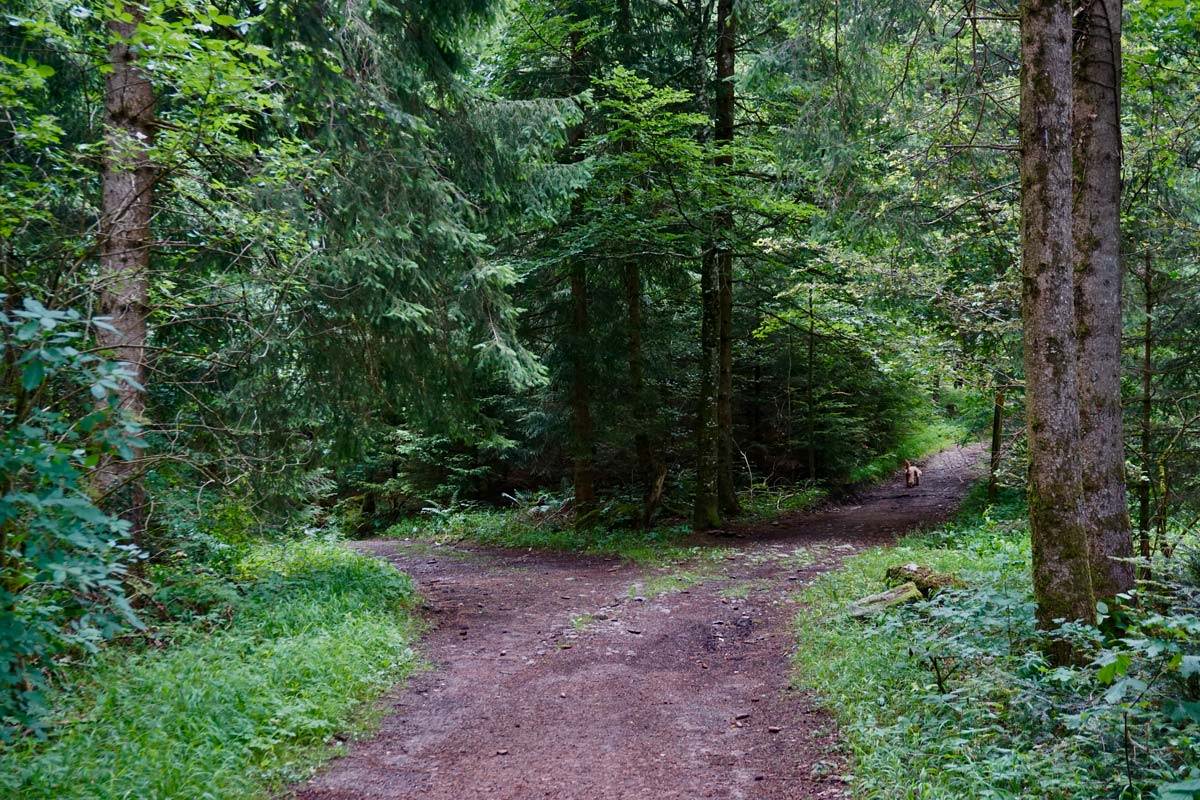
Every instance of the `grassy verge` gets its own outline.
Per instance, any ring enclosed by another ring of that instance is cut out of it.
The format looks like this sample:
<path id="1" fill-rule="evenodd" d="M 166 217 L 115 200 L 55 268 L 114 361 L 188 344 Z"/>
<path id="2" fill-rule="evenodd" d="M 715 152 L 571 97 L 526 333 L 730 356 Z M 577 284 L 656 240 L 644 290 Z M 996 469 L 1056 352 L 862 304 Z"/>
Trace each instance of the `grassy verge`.
<path id="1" fill-rule="evenodd" d="M 409 540 L 407 547 L 417 548 L 433 543 L 468 541 L 495 547 L 576 552 L 627 559 L 644 566 L 666 566 L 709 557 L 721 557 L 723 553 L 714 555 L 713 548 L 687 544 L 692 531 L 687 523 L 666 521 L 650 529 L 618 526 L 575 529 L 568 515 L 547 506 L 528 506 L 514 509 L 463 509 L 440 511 L 392 525 L 385 533 L 387 537 Z M 823 488 L 808 485 L 785 488 L 756 487 L 743 495 L 743 515 L 735 521 L 742 523 L 760 521 L 809 509 L 819 504 L 828 495 Z"/>
<path id="2" fill-rule="evenodd" d="M 1189 691 L 1187 680 L 1171 681 L 1172 647 L 1186 648 L 1173 633 L 1175 645 L 1155 641 L 1168 626 L 1156 611 L 1114 635 L 1091 629 L 1078 632 L 1091 663 L 1071 668 L 1052 668 L 1043 659 L 1030 596 L 1028 536 L 1019 502 L 984 511 L 977 493 L 956 521 L 936 530 L 909 536 L 892 549 L 875 548 L 848 560 L 841 570 L 822 576 L 801 594 L 806 607 L 797 618 L 797 683 L 814 690 L 838 717 L 851 763 L 853 797 L 875 800 L 989 798 L 1186 798 L 1200 793 L 1170 794 L 1163 788 L 1186 777 L 1200 747 L 1200 726 L 1178 713 Z M 847 620 L 843 612 L 848 601 L 882 590 L 886 567 L 911 562 L 958 574 L 968 586 L 861 622 Z M 1180 612 L 1173 630 L 1189 630 L 1196 617 Z"/>
<path id="3" fill-rule="evenodd" d="M 579 530 L 562 520 L 536 520 L 525 510 L 457 510 L 405 521 L 389 528 L 384 535 L 395 538 L 440 542 L 469 541 L 488 546 L 518 549 L 531 549 L 576 552 L 623 558 L 645 565 L 662 565 L 692 560 L 707 548 L 686 545 L 686 538 L 691 534 L 689 526 L 681 524 L 655 527 L 647 530 L 631 528 L 595 528 Z"/>
<path id="4" fill-rule="evenodd" d="M 370 702 L 410 670 L 415 660 L 410 644 L 416 629 L 410 611 L 413 595 L 410 581 L 385 563 L 353 553 L 332 541 L 256 547 L 238 566 L 246 587 L 226 622 L 213 629 L 198 624 L 171 629 L 165 649 L 113 647 L 86 663 L 69 669 L 51 700 L 55 713 L 47 740 L 24 739 L 0 752 L 0 795 L 28 800 L 71 800 L 75 798 L 263 798 L 284 782 L 300 777 L 334 752 L 335 737 L 363 732 L 374 722 Z"/>

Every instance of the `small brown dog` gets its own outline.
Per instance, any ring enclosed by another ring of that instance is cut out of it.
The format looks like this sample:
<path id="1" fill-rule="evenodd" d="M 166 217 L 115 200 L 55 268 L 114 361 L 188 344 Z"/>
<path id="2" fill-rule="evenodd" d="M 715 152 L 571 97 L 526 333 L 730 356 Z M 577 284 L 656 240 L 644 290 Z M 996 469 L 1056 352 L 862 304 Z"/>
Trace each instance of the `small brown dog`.
<path id="1" fill-rule="evenodd" d="M 909 460 L 905 460 L 905 475 L 906 487 L 912 488 L 920 485 L 920 481 L 922 473 L 920 469 Z"/>

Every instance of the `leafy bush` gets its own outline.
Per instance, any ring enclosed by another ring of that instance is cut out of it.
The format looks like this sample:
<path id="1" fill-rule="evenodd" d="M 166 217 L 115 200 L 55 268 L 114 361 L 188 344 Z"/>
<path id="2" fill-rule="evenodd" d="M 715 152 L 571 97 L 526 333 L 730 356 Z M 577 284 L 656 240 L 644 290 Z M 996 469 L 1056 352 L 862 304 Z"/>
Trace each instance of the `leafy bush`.
<path id="1" fill-rule="evenodd" d="M 367 704 L 413 667 L 413 590 L 408 578 L 379 560 L 356 554 L 332 540 L 254 546 L 233 570 L 240 583 L 226 622 L 216 629 L 184 623 L 157 631 L 145 649 L 113 648 L 68 669 L 60 689 L 49 696 L 53 712 L 48 740 L 22 739 L 0 751 L 0 796 L 39 800 L 194 797 L 236 800 L 264 796 L 283 781 L 298 778 L 331 753 L 333 737 L 365 730 L 376 717 Z"/>
<path id="2" fill-rule="evenodd" d="M 20 310 L 0 313 L 0 724 L 0 738 L 10 738 L 17 729 L 38 726 L 43 712 L 47 670 L 53 656 L 73 647 L 91 649 L 129 624 L 138 625 L 122 587 L 128 564 L 139 554 L 126 539 L 127 524 L 101 511 L 88 493 L 88 472 L 104 458 L 132 458 L 132 448 L 139 445 L 137 425 L 117 410 L 116 391 L 128 377 L 119 366 L 79 350 L 89 327 L 76 311 L 49 310 L 28 297 Z"/>
<path id="3" fill-rule="evenodd" d="M 1077 626 L 1065 630 L 1089 656 L 1088 664 L 1072 668 L 1052 668 L 1042 656 L 1043 635 L 1035 627 L 1029 580 L 1029 545 L 1019 506 L 1010 505 L 998 512 L 968 513 L 956 524 L 904 539 L 895 549 L 875 549 L 849 560 L 842 570 L 822 577 L 802 594 L 807 606 L 798 619 L 798 680 L 816 689 L 840 717 L 853 762 L 855 797 L 866 798 L 1192 798 L 1200 795 L 1190 764 L 1200 763 L 1200 735 L 1193 672 L 1200 643 L 1196 614 L 1174 592 L 1141 609 L 1113 608 L 1099 629 Z M 874 620 L 848 626 L 842 613 L 846 602 L 880 589 L 886 566 L 912 561 L 963 577 L 969 588 L 943 592 L 933 600 L 896 609 Z"/>

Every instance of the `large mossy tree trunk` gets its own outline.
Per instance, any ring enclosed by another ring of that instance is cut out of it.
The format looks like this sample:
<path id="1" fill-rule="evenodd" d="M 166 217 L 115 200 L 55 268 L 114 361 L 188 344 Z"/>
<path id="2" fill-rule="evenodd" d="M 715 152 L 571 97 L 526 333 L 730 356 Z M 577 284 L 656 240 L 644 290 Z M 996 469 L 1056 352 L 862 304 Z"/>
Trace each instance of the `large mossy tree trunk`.
<path id="1" fill-rule="evenodd" d="M 1022 312 L 1029 460 L 1029 509 L 1033 555 L 1033 577 L 1038 619 L 1042 627 L 1053 628 L 1059 619 L 1094 621 L 1094 607 L 1079 460 L 1079 422 L 1072 243 L 1072 55 L 1071 0 L 1021 0 L 1021 106 L 1020 110 L 1021 178 Z M 1058 662 L 1071 659 L 1069 646 L 1059 641 L 1051 654 Z"/>
<path id="2" fill-rule="evenodd" d="M 152 209 L 156 173 L 149 152 L 155 136 L 155 93 L 147 76 L 138 66 L 138 52 L 131 44 L 143 13 L 135 6 L 128 6 L 129 21 L 110 21 L 109 73 L 105 76 L 105 151 L 102 165 L 99 234 L 98 300 L 100 316 L 108 317 L 108 327 L 97 328 L 97 344 L 123 364 L 132 380 L 121 383 L 118 396 L 119 407 L 137 419 L 145 412 L 146 356 Z M 97 491 L 130 522 L 133 541 L 140 542 L 146 523 L 146 499 L 136 452 L 133 460 L 106 459 L 98 466 L 95 478 Z"/>
<path id="3" fill-rule="evenodd" d="M 719 507 L 723 514 L 738 514 L 740 509 L 733 478 L 733 396 L 732 373 L 733 255 L 732 243 L 734 222 L 730 194 L 725 193 L 714 219 L 714 228 L 719 241 L 716 252 L 719 314 L 718 333 L 717 444 L 717 490 Z M 734 74 L 736 26 L 734 16 L 734 0 L 717 0 L 716 82 L 715 93 L 714 139 L 718 147 L 730 147 L 734 140 L 735 100 Z M 725 173 L 724 180 L 730 180 L 733 166 L 732 154 L 722 153 L 715 158 L 716 167 Z"/>
<path id="4" fill-rule="evenodd" d="M 1121 69 L 1121 0 L 1075 0 L 1073 108 L 1074 184 L 1073 240 L 1074 244 L 1075 310 L 1078 337 L 1080 437 L 1085 522 L 1089 544 L 1093 590 L 1097 598 L 1109 598 L 1133 588 L 1132 537 L 1126 494 L 1121 388 L 1122 278 L 1120 255 L 1121 138 L 1119 108 Z"/>

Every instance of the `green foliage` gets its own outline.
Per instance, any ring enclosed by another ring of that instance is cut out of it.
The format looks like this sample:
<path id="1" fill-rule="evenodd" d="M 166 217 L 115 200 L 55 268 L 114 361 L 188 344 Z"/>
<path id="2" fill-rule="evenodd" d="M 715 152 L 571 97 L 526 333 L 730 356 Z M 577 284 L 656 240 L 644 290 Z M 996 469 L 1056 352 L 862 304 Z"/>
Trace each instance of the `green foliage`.
<path id="1" fill-rule="evenodd" d="M 132 8 L 99 0 L 15 0 L 0 18 L 0 286 L 4 342 L 0 404 L 0 720 L 5 730 L 37 723 L 50 676 L 61 678 L 51 742 L 20 742 L 22 790 L 50 797 L 72 769 L 109 793 L 252 795 L 347 713 L 317 682 L 365 698 L 383 681 L 404 632 L 377 614 L 403 592 L 395 580 L 306 545 L 289 545 L 318 578 L 263 577 L 262 539 L 321 527 L 609 554 L 657 564 L 696 557 L 682 526 L 634 530 L 647 472 L 666 469 L 661 514 L 674 515 L 692 486 L 701 263 L 717 247 L 733 252 L 733 459 L 752 519 L 807 507 L 843 484 L 878 480 L 905 460 L 960 441 L 986 423 L 994 390 L 1007 390 L 1012 419 L 1020 417 L 1014 88 L 1020 31 L 996 10 L 893 2 L 846 7 L 813 0 L 738 0 L 735 141 L 713 144 L 713 20 L 709 4 L 639 0 L 403 0 L 250 3 L 165 0 L 143 6 L 129 44 L 155 95 L 154 175 L 145 415 L 137 427 L 110 406 L 120 371 L 87 353 L 84 321 L 57 308 L 82 307 L 97 289 L 100 178 L 107 158 L 104 84 L 116 21 L 133 23 Z M 900 550 L 971 575 L 974 587 L 866 627 L 873 655 L 846 631 L 814 627 L 838 670 L 811 667 L 856 716 L 865 787 L 912 787 L 915 796 L 1003 796 L 1025 790 L 1066 793 L 1071 779 L 1105 792 L 1096 764 L 1122 775 L 1113 715 L 1130 719 L 1165 756 L 1132 738 L 1133 792 L 1163 781 L 1194 748 L 1192 706 L 1163 700 L 1194 689 L 1192 622 L 1173 583 L 1156 617 L 1114 607 L 1103 632 L 1078 632 L 1098 663 L 1073 672 L 1047 672 L 1032 649 L 1019 532 L 1004 523 L 965 523 Z M 1146 400 L 1134 473 L 1146 491 L 1147 543 L 1156 556 L 1175 551 L 1196 525 L 1180 508 L 1200 507 L 1197 319 L 1196 10 L 1179 0 L 1133 0 L 1124 48 L 1125 212 L 1137 304 L 1127 342 L 1145 337 Z M 137 576 L 122 525 L 89 497 L 88 471 L 145 445 L 152 513 Z M 572 425 L 575 386 L 585 386 L 603 525 L 576 531 L 562 476 L 579 446 Z M 153 631 L 126 648 L 99 647 L 131 619 L 126 592 Z M 869 554 L 830 585 L 859 592 L 877 587 Z M 1004 478 L 1020 483 L 1020 438 L 1005 447 Z M 162 692 L 198 675 L 185 709 Z M 509 495 L 520 498 L 516 511 L 478 510 Z M 579 273 L 587 287 L 581 304 L 566 278 Z M 865 699 L 847 675 L 881 691 Z M 221 708 L 218 693 L 252 701 Z"/>
<path id="2" fill-rule="evenodd" d="M 357 464 L 342 471 L 343 497 L 334 509 L 342 531 L 351 535 L 360 535 L 385 528 L 399 519 L 417 514 L 427 507 L 452 507 L 470 498 L 497 497 L 500 478 L 496 464 L 514 447 L 512 442 L 475 427 L 455 436 L 433 433 L 422 433 L 398 428 L 379 434 L 374 451 Z"/>
<path id="3" fill-rule="evenodd" d="M 807 608 L 798 617 L 798 682 L 814 688 L 841 719 L 852 763 L 856 798 L 1168 797 L 1196 758 L 1200 724 L 1190 716 L 1192 690 L 1182 682 L 1186 653 L 1195 653 L 1195 610 L 1176 600 L 1169 613 L 1121 607 L 1119 628 L 1065 630 L 1090 654 L 1090 664 L 1052 669 L 1042 655 L 1043 635 L 1036 630 L 1029 581 L 1029 549 L 1021 504 L 1010 500 L 997 509 L 986 509 L 978 492 L 959 520 L 940 529 L 904 538 L 895 549 L 875 549 L 850 559 L 840 571 L 823 576 L 801 594 Z M 848 623 L 842 615 L 847 602 L 880 589 L 887 566 L 910 562 L 959 575 L 969 588 L 942 592 L 933 600 L 895 609 L 874 620 Z"/>
<path id="4" fill-rule="evenodd" d="M 585 553 L 623 558 L 642 564 L 672 563 L 694 558 L 707 549 L 686 544 L 691 529 L 684 525 L 654 527 L 646 530 L 623 527 L 576 528 L 569 516 L 562 515 L 562 504 L 543 499 L 518 510 L 429 510 L 421 517 L 398 523 L 387 530 L 386 535 L 393 538 L 429 540 L 441 542 L 466 541 L 488 546 L 522 549 L 538 549 Z"/>
<path id="5" fill-rule="evenodd" d="M 907 428 L 899 436 L 892 448 L 851 471 L 849 482 L 853 484 L 877 482 L 900 467 L 906 459 L 915 461 L 950 447 L 965 444 L 973 432 L 958 421 L 925 421 L 909 417 Z"/>
<path id="6" fill-rule="evenodd" d="M 31 799 L 57 800 L 138 797 L 205 797 L 235 800 L 267 796 L 284 781 L 300 778 L 329 755 L 334 738 L 366 731 L 376 718 L 370 702 L 413 667 L 413 592 L 409 580 L 381 561 L 351 552 L 338 542 L 312 540 L 253 547 L 235 568 L 238 584 L 224 622 L 215 628 L 182 623 L 156 630 L 143 648 L 114 648 L 66 667 L 64 686 L 50 695 L 54 726 L 48 740 L 25 739 L 0 750 L 0 794 Z"/>
<path id="7" fill-rule="evenodd" d="M 749 519 L 770 519 L 785 513 L 803 512 L 815 507 L 825 500 L 828 494 L 827 490 L 819 486 L 801 484 L 790 486 L 772 487 L 764 483 L 752 484 L 742 498 L 744 515 Z"/>
<path id="8" fill-rule="evenodd" d="M 77 312 L 48 309 L 28 297 L 18 309 L 0 311 L 0 568 L 0 739 L 7 739 L 16 728 L 40 726 L 48 668 L 53 657 L 69 649 L 93 650 L 128 624 L 140 625 L 126 599 L 123 580 L 139 552 L 126 538 L 128 524 L 100 510 L 89 490 L 89 471 L 103 459 L 132 458 L 132 448 L 140 445 L 138 426 L 116 408 L 116 391 L 128 377 L 121 367 L 87 352 L 88 325 Z"/>

